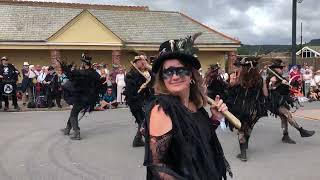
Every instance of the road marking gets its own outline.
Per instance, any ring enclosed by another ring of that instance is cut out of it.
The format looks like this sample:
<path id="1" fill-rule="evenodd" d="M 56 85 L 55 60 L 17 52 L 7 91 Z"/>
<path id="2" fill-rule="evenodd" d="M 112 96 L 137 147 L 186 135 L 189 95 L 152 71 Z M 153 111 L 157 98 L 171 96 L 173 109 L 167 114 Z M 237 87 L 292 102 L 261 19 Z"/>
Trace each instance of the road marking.
<path id="1" fill-rule="evenodd" d="M 292 115 L 295 117 L 302 118 L 307 120 L 320 121 L 320 119 L 315 118 L 306 116 L 304 116 Z"/>

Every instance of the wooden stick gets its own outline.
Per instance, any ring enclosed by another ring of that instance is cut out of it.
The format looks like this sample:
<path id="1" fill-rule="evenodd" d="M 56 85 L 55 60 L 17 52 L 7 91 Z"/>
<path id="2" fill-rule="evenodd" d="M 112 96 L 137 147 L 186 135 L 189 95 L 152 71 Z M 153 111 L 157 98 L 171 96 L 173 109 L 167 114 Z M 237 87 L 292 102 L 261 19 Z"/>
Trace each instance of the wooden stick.
<path id="1" fill-rule="evenodd" d="M 239 129 L 241 128 L 241 124 L 240 120 L 231 113 L 228 111 L 226 111 L 222 113 L 224 114 L 224 115 L 235 128 Z M 138 93 L 144 88 L 145 84 L 149 83 L 150 79 L 149 81 L 150 78 L 146 77 L 143 72 L 138 69 L 132 61 L 130 61 L 130 62 L 135 69 L 137 69 L 140 74 L 144 76 L 147 80 L 147 82 L 143 84 L 142 85 L 139 89 Z M 213 100 L 209 97 L 207 97 L 207 100 L 210 105 L 215 105 L 215 101 Z"/>
<path id="2" fill-rule="evenodd" d="M 151 77 L 147 77 L 140 69 L 136 67 L 134 63 L 131 61 L 130 60 L 131 65 L 142 75 L 144 76 L 147 81 L 140 86 L 138 92 L 139 94 L 145 87 L 146 89 L 147 84 L 151 81 Z M 149 70 L 151 66 L 148 64 L 146 65 Z"/>
<path id="3" fill-rule="evenodd" d="M 240 120 L 236 117 L 230 112 L 228 111 L 224 111 L 226 112 L 222 112 L 223 114 L 228 120 L 235 128 L 239 129 L 241 128 L 241 124 Z M 209 97 L 207 97 L 207 100 L 209 104 L 215 106 L 216 104 L 214 100 Z"/>
<path id="4" fill-rule="evenodd" d="M 275 72 L 268 67 L 267 70 L 271 72 L 273 74 L 279 79 L 282 81 L 285 81 L 283 80 L 288 81 L 286 80 L 284 79 Z M 288 83 L 284 83 L 287 85 L 291 88 L 293 87 Z"/>

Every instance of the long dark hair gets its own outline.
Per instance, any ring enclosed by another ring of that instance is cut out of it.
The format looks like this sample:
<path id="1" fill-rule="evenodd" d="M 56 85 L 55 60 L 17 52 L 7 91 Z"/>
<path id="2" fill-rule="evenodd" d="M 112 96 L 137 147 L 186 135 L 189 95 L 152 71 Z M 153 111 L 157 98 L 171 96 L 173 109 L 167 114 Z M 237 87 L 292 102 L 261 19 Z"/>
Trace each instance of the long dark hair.
<path id="1" fill-rule="evenodd" d="M 219 75 L 219 73 L 217 69 L 215 70 L 211 68 L 209 68 L 209 69 L 205 75 L 205 84 L 208 85 L 214 80 L 218 80 L 217 79 Z"/>
<path id="2" fill-rule="evenodd" d="M 261 77 L 259 71 L 257 67 L 253 67 L 249 65 L 250 66 L 242 66 L 242 69 L 240 73 L 240 85 L 245 88 L 251 88 L 257 86 L 259 84 Z"/>

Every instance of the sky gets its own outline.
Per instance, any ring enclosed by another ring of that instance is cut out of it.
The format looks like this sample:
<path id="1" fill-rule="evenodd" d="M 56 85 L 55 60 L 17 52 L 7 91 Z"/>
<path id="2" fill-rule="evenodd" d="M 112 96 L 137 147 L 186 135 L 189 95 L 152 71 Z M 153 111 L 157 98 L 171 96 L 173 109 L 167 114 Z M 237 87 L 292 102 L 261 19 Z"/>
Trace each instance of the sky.
<path id="1" fill-rule="evenodd" d="M 127 5 L 148 6 L 150 10 L 178 11 L 186 14 L 208 26 L 214 29 L 224 33 L 231 37 L 238 39 L 244 44 L 291 44 L 292 12 L 292 0 L 37 0 L 41 1 L 72 2 L 83 3 L 105 4 L 120 5 Z M 297 22 L 297 43 L 300 43 L 300 34 L 301 21 L 303 24 L 303 42 L 307 42 L 313 39 L 320 39 L 320 25 L 319 21 L 320 13 L 320 0 L 303 0 L 303 3 L 298 3 Z"/>

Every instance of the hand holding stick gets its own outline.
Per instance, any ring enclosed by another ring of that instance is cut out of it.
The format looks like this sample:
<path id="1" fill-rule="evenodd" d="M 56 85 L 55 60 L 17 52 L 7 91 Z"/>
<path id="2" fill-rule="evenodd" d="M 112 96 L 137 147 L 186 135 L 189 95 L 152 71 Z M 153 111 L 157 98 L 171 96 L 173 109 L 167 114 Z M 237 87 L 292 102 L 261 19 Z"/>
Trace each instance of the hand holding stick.
<path id="1" fill-rule="evenodd" d="M 289 86 L 291 89 L 292 87 L 286 80 L 280 76 L 275 72 L 268 67 L 267 70 L 269 71 L 273 74 L 279 79 L 283 82 L 285 82 L 285 81 L 288 83 L 283 83 Z"/>
<path id="2" fill-rule="evenodd" d="M 231 113 L 229 111 L 225 111 L 221 113 L 223 113 L 223 114 L 228 120 L 235 128 L 239 129 L 241 128 L 241 124 L 240 120 Z M 209 97 L 207 97 L 207 100 L 208 104 L 213 105 L 211 106 L 215 106 L 216 105 L 214 100 Z"/>

